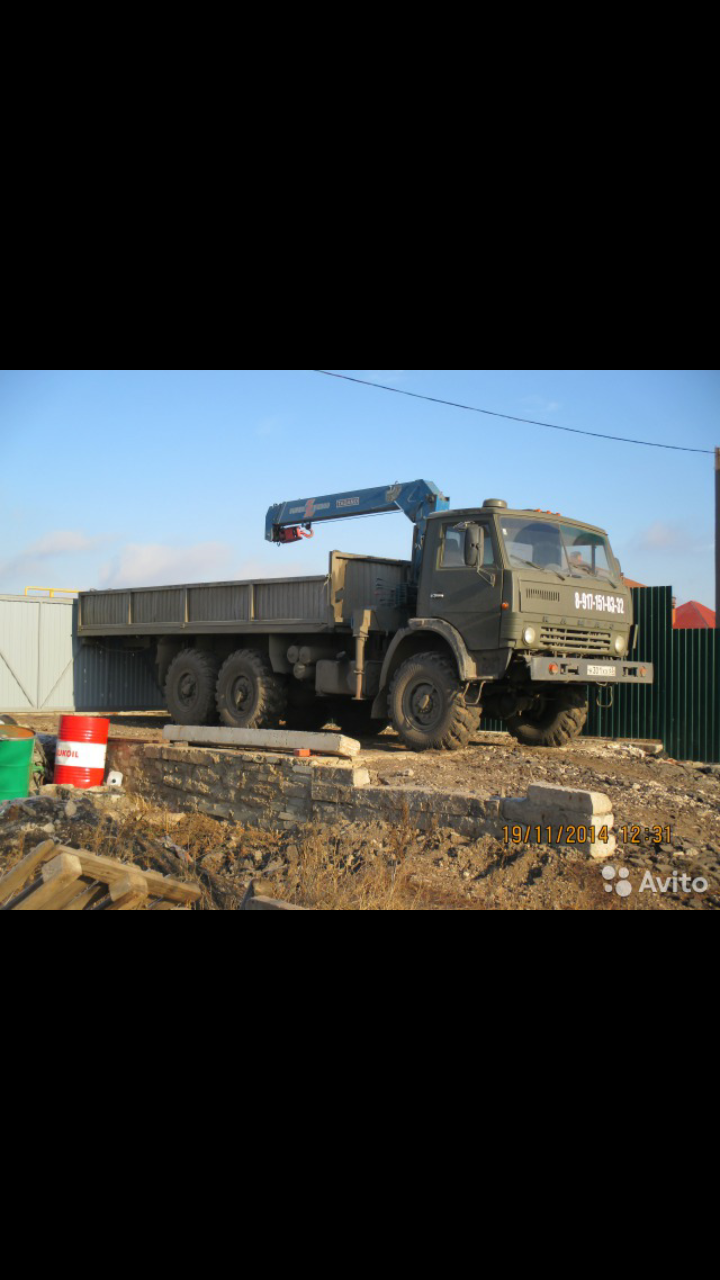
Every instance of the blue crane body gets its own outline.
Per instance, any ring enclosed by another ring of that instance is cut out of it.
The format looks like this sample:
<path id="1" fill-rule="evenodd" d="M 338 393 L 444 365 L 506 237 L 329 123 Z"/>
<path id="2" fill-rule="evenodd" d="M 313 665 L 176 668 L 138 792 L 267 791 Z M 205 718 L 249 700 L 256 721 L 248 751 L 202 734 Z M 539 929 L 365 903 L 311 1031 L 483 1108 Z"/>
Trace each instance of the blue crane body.
<path id="1" fill-rule="evenodd" d="M 282 544 L 296 542 L 309 532 L 313 523 L 402 511 L 414 524 L 413 546 L 411 563 L 413 580 L 417 583 L 420 573 L 423 544 L 428 516 L 435 512 L 449 509 L 449 501 L 432 482 L 417 480 L 411 482 L 328 495 L 322 497 L 292 501 L 269 507 L 266 519 L 266 540 Z"/>

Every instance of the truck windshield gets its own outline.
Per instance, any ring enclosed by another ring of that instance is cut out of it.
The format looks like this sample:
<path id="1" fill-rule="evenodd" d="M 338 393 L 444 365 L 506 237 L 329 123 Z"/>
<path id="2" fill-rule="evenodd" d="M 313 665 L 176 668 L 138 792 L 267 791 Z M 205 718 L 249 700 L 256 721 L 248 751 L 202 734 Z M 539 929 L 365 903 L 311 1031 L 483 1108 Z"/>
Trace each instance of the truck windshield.
<path id="1" fill-rule="evenodd" d="M 614 581 L 617 577 L 617 572 L 607 540 L 597 532 L 558 522 L 541 521 L 533 518 L 506 517 L 501 520 L 501 529 L 507 553 L 512 564 L 523 564 L 552 573 L 570 576 L 592 576 Z"/>

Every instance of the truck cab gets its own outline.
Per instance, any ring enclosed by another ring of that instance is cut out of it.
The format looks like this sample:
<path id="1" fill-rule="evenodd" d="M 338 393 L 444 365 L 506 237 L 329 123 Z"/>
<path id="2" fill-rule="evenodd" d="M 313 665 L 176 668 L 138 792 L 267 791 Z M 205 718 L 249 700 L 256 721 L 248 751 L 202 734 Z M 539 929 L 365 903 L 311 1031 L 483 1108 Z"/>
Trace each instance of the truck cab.
<path id="1" fill-rule="evenodd" d="M 558 738 L 568 739 L 581 729 L 587 711 L 587 684 L 650 683 L 652 668 L 628 660 L 634 638 L 631 597 L 604 530 L 548 512 L 512 509 L 503 501 L 490 499 L 480 508 L 438 512 L 428 517 L 418 588 L 417 617 L 410 627 L 430 633 L 440 624 L 450 628 L 467 653 L 465 669 L 485 714 L 502 717 L 520 740 L 532 745 L 560 745 Z"/>

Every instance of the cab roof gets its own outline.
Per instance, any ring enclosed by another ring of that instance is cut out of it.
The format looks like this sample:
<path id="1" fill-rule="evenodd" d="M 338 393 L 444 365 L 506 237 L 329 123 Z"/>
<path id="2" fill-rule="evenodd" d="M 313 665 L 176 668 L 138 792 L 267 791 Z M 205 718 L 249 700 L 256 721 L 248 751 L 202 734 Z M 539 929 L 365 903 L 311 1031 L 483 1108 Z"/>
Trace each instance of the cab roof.
<path id="1" fill-rule="evenodd" d="M 558 521 L 593 531 L 607 537 L 607 531 L 600 527 L 591 525 L 586 522 L 565 516 L 560 513 L 531 509 L 512 509 L 508 507 L 484 506 L 470 508 L 445 510 L 432 513 L 427 517 L 428 521 L 451 518 L 464 519 L 478 518 L 479 516 L 490 517 L 534 517 L 539 520 Z"/>

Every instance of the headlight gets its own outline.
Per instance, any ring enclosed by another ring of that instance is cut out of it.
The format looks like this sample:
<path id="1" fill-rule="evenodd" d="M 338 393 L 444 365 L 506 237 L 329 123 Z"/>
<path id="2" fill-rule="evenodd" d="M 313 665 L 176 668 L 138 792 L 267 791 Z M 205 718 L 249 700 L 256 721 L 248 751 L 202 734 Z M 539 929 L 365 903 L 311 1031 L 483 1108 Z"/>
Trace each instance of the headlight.
<path id="1" fill-rule="evenodd" d="M 627 642 L 625 638 L 621 636 L 616 636 L 613 642 L 613 647 L 617 654 L 621 655 L 625 653 L 627 646 Z"/>
<path id="2" fill-rule="evenodd" d="M 531 627 L 527 627 L 523 632 L 523 640 L 526 645 L 530 646 L 536 641 L 536 631 Z"/>

